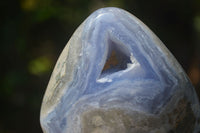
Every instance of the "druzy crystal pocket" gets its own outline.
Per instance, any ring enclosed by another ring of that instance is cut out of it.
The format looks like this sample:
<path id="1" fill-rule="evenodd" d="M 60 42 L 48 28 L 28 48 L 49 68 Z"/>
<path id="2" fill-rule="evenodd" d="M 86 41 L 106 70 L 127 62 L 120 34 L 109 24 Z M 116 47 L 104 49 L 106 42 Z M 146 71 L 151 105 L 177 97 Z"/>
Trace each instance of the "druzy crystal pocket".
<path id="1" fill-rule="evenodd" d="M 47 133 L 198 133 L 200 129 L 200 109 L 198 99 L 195 91 L 183 70 L 175 59 L 159 39 L 154 34 L 151 30 L 135 17 L 129 13 L 121 9 L 115 8 L 104 8 L 98 10 L 89 16 L 79 27 L 75 32 L 67 44 L 59 58 L 53 72 L 46 91 L 42 104 L 40 120 L 43 131 Z"/>

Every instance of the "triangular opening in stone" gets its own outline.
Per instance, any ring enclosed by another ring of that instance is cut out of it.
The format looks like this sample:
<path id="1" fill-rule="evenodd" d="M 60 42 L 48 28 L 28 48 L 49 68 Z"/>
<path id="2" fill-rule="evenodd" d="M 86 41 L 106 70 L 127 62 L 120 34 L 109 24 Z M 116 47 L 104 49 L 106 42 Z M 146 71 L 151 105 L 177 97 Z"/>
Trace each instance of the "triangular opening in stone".
<path id="1" fill-rule="evenodd" d="M 111 41 L 110 40 L 109 45 L 110 46 L 109 49 L 110 49 L 108 55 L 103 69 L 101 73 L 101 76 L 99 77 L 103 77 L 109 74 L 111 74 L 119 71 L 124 70 L 128 67 L 126 66 L 131 63 L 130 57 L 130 53 L 129 53 L 127 48 L 124 48 L 126 47 L 115 43 Z"/>

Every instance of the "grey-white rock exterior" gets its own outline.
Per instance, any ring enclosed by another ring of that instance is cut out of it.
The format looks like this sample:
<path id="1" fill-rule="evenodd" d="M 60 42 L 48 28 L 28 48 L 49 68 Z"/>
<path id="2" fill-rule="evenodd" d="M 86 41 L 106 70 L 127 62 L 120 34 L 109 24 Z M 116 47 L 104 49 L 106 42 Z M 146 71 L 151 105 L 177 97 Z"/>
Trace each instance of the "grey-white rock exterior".
<path id="1" fill-rule="evenodd" d="M 198 98 L 194 89 L 185 73 L 177 61 L 164 45 L 152 31 L 138 19 L 129 13 L 121 9 L 111 7 L 97 10 L 84 21 L 75 32 L 67 44 L 59 58 L 53 72 L 44 97 L 41 110 L 40 122 L 44 133 L 199 133 L 200 129 L 200 108 Z M 107 61 L 111 61 L 110 65 L 106 66 Z M 108 59 L 113 56 L 113 59 Z"/>

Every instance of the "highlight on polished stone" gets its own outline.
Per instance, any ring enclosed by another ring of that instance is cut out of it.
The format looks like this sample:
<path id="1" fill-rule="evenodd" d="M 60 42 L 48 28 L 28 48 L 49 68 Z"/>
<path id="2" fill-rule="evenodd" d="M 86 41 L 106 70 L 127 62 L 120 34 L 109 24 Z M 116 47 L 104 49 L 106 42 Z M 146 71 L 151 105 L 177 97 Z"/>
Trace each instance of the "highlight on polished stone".
<path id="1" fill-rule="evenodd" d="M 109 7 L 111 8 L 103 8 L 96 11 L 87 18 L 77 29 L 67 44 L 59 58 L 53 72 L 46 91 L 42 104 L 40 120 L 43 132 L 48 133 L 199 133 L 200 129 L 200 108 L 198 98 L 194 89 L 184 71 L 176 60 L 164 45 L 152 31 L 138 19 L 126 11 L 118 8 Z"/>

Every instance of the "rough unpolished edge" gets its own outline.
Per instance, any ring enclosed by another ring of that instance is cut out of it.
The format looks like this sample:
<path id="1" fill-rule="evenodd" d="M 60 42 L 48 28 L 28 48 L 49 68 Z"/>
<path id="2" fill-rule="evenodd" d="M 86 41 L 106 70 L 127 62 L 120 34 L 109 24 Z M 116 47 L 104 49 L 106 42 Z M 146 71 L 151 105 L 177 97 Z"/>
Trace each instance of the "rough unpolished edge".
<path id="1" fill-rule="evenodd" d="M 59 58 L 52 73 L 50 80 L 45 93 L 42 105 L 41 112 L 41 117 L 44 117 L 49 114 L 59 101 L 61 97 L 64 92 L 62 91 L 66 91 L 73 79 L 73 74 L 75 70 L 78 61 L 77 59 L 79 58 L 79 54 L 82 48 L 81 47 L 81 39 L 80 39 L 82 32 L 83 24 L 79 26 L 79 27 L 75 32 L 72 37 L 67 44 L 63 50 L 62 53 Z"/>
<path id="2" fill-rule="evenodd" d="M 196 118 L 195 117 L 192 110 L 190 102 L 180 94 L 177 93 L 167 105 L 163 109 L 160 114 L 155 115 L 151 114 L 148 114 L 144 112 L 133 111 L 120 109 L 121 108 L 101 109 L 93 109 L 83 113 L 81 116 L 82 122 L 82 127 L 81 132 L 84 133 L 172 133 L 170 132 L 179 133 L 191 133 L 194 131 Z M 177 96 L 181 98 L 177 101 Z"/>

